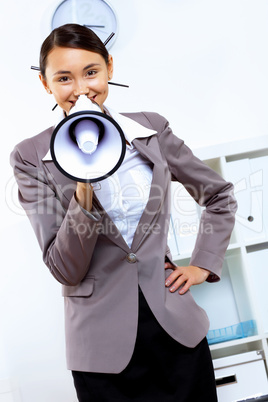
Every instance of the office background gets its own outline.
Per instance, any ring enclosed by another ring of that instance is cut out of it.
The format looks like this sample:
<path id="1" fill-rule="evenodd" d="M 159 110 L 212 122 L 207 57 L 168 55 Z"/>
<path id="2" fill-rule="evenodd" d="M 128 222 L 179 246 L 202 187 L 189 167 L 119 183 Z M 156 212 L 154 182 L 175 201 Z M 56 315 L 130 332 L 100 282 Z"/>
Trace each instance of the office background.
<path id="1" fill-rule="evenodd" d="M 109 0 L 118 17 L 119 29 L 117 39 L 110 51 L 114 58 L 114 81 L 130 85 L 130 89 L 110 87 L 109 106 L 119 111 L 156 111 L 168 119 L 175 134 L 184 139 L 187 144 L 194 149 L 229 142 L 231 148 L 234 141 L 267 135 L 268 121 L 267 107 L 268 103 L 268 57 L 267 48 L 268 26 L 268 1 L 261 0 Z M 16 199 L 16 188 L 9 163 L 9 155 L 15 144 L 27 137 L 33 136 L 54 123 L 57 112 L 50 111 L 54 103 L 41 86 L 37 72 L 30 69 L 30 65 L 38 65 L 40 45 L 50 31 L 50 17 L 60 1 L 1 0 L 0 24 L 1 74 L 1 171 L 2 175 L 1 228 L 0 331 L 0 379 L 9 379 L 23 401 L 32 402 L 63 401 L 72 402 L 76 401 L 71 378 L 65 367 L 63 305 L 60 286 L 49 273 L 42 261 L 38 245 L 27 220 Z"/>

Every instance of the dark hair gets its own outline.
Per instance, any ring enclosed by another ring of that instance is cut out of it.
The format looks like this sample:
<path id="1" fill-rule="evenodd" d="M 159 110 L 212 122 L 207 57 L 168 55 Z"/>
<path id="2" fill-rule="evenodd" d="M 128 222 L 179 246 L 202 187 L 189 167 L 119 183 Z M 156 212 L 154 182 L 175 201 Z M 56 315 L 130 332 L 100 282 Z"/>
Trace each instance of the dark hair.
<path id="1" fill-rule="evenodd" d="M 39 65 L 41 74 L 45 77 L 45 72 L 47 64 L 47 58 L 49 53 L 56 47 L 62 47 L 82 49 L 94 52 L 100 54 L 104 59 L 107 65 L 108 63 L 108 58 L 109 54 L 105 46 L 98 36 L 90 29 L 81 25 L 75 24 L 66 24 L 53 30 L 50 34 L 44 41 L 41 47 L 40 54 Z"/>

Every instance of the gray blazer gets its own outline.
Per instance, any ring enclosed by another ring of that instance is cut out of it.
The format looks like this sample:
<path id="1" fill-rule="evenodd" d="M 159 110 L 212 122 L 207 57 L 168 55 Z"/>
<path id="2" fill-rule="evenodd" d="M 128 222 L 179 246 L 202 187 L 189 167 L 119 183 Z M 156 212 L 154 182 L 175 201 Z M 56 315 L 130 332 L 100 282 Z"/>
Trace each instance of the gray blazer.
<path id="1" fill-rule="evenodd" d="M 194 347 L 206 336 L 209 326 L 207 315 L 195 302 L 190 291 L 183 295 L 172 293 L 165 287 L 165 279 L 171 271 L 163 269 L 165 259 L 173 260 L 167 245 L 168 224 L 170 213 L 170 181 L 176 180 L 182 183 L 200 205 L 205 206 L 201 219 L 202 229 L 198 235 L 190 263 L 212 271 L 207 281 L 219 280 L 224 256 L 233 226 L 236 203 L 233 196 L 233 187 L 193 155 L 184 142 L 173 134 L 166 120 L 156 113 L 135 113 L 126 115 L 148 128 L 155 130 L 157 134 L 141 139 L 135 139 L 133 143 L 139 152 L 153 163 L 153 176 L 149 199 L 139 223 L 130 249 L 109 216 L 94 195 L 93 204 L 101 216 L 96 221 L 85 214 L 77 203 L 74 194 L 76 183 L 65 177 L 56 167 L 52 161 L 41 161 L 48 151 L 53 127 L 34 137 L 23 141 L 17 145 L 11 155 L 11 161 L 19 188 L 19 199 L 30 220 L 42 250 L 44 261 L 52 274 L 63 286 L 63 295 L 65 299 L 66 346 L 68 368 L 72 370 L 113 373 L 119 373 L 127 366 L 133 352 L 136 337 L 138 318 L 138 287 L 139 285 L 156 319 L 170 336 L 188 347 Z M 213 229 L 205 231 L 206 225 Z"/>

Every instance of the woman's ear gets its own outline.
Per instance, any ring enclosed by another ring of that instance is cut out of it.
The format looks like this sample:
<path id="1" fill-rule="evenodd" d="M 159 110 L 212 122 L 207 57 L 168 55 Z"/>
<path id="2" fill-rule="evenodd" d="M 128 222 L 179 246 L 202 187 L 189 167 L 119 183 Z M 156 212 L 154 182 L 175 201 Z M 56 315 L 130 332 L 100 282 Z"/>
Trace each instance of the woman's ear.
<path id="1" fill-rule="evenodd" d="M 44 87 L 47 92 L 47 93 L 52 94 L 52 92 L 49 88 L 46 80 L 40 72 L 39 74 L 39 78 L 42 83 Z"/>
<path id="2" fill-rule="evenodd" d="M 108 79 L 111 80 L 113 76 L 113 58 L 109 53 L 108 60 L 107 68 L 108 72 Z"/>

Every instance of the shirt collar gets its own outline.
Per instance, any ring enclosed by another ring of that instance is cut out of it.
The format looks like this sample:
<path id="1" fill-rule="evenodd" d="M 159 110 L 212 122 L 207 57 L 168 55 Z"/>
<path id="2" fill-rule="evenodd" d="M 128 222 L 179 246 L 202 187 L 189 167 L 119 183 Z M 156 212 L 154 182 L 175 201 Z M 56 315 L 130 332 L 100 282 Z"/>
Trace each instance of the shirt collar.
<path id="1" fill-rule="evenodd" d="M 147 128 L 138 123 L 130 118 L 127 117 L 120 114 L 109 107 L 105 106 L 105 108 L 113 119 L 117 122 L 123 131 L 126 139 L 130 145 L 130 148 L 133 148 L 132 142 L 138 138 L 144 138 L 149 137 L 157 133 L 156 131 Z M 61 113 L 57 117 L 55 128 L 59 123 L 65 116 L 64 112 L 61 109 Z M 46 155 L 41 159 L 44 161 L 51 161 L 52 159 L 51 154 L 49 149 Z"/>
<path id="2" fill-rule="evenodd" d="M 147 128 L 138 123 L 134 120 L 120 114 L 109 107 L 105 106 L 108 112 L 111 116 L 119 125 L 122 129 L 124 133 L 126 140 L 131 144 L 135 139 L 140 138 L 144 138 L 149 137 L 157 133 L 156 131 Z"/>

